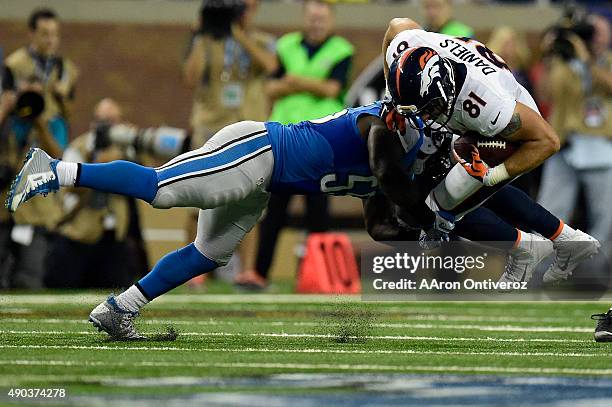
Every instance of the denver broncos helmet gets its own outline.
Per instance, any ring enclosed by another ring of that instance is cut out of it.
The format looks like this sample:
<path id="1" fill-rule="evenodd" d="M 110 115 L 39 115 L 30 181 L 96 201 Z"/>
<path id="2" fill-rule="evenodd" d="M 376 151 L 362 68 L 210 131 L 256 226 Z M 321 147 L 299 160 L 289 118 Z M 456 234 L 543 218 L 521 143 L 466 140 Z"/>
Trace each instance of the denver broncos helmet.
<path id="1" fill-rule="evenodd" d="M 456 95 L 454 69 L 450 61 L 442 57 L 435 51 L 428 47 L 416 47 L 407 49 L 394 60 L 389 69 L 388 88 L 392 98 L 392 102 L 397 112 L 409 119 L 409 123 L 414 127 L 418 126 L 415 117 L 420 117 L 425 127 L 429 127 L 435 122 L 444 125 L 450 120 Z"/>

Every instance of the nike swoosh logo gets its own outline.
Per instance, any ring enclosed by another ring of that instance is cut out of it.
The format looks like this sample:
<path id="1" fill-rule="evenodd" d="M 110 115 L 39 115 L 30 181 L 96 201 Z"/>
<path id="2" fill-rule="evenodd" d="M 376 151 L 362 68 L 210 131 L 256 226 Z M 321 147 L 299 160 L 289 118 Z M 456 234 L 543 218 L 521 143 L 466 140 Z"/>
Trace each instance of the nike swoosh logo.
<path id="1" fill-rule="evenodd" d="M 495 125 L 497 122 L 501 112 L 498 112 L 498 113 L 495 119 L 492 121 L 491 122 L 492 125 Z"/>
<path id="2" fill-rule="evenodd" d="M 524 282 L 524 278 L 525 279 L 528 266 L 529 265 L 526 265 L 522 276 L 520 280 L 520 282 Z"/>
<path id="3" fill-rule="evenodd" d="M 562 271 L 566 271 L 567 268 L 571 258 L 571 253 L 570 255 L 562 266 L 560 263 L 559 268 Z"/>

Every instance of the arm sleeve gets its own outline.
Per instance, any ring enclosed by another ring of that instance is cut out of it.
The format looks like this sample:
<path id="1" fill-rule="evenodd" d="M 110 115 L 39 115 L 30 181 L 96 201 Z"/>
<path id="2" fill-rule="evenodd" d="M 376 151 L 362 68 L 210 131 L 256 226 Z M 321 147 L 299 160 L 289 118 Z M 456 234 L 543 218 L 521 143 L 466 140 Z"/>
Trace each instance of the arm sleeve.
<path id="1" fill-rule="evenodd" d="M 475 129 L 482 135 L 492 137 L 497 135 L 508 126 L 514 112 L 516 105 L 516 100 L 513 98 L 500 98 L 497 102 L 482 109 L 482 112 L 479 129 Z"/>

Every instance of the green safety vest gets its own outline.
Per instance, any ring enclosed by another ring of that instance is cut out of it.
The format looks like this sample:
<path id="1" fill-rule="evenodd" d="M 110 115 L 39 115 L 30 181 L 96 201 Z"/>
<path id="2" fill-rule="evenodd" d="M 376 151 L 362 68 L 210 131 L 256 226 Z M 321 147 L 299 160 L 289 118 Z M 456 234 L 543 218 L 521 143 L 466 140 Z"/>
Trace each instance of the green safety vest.
<path id="1" fill-rule="evenodd" d="M 323 80 L 328 78 L 333 68 L 341 61 L 353 54 L 354 48 L 347 40 L 338 36 L 333 36 L 327 40 L 317 52 L 309 59 L 307 50 L 302 44 L 303 37 L 300 32 L 286 34 L 277 41 L 277 52 L 281 63 L 287 74 Z M 344 92 L 338 98 L 324 98 L 305 92 L 301 92 L 282 97 L 275 102 L 271 116 L 269 121 L 275 121 L 285 124 L 292 123 L 319 118 L 339 111 L 344 108 Z"/>
<path id="2" fill-rule="evenodd" d="M 455 20 L 450 20 L 439 29 L 440 34 L 445 34 L 450 36 L 459 37 L 465 37 L 472 38 L 474 35 L 473 30 L 468 26 L 462 23 Z"/>

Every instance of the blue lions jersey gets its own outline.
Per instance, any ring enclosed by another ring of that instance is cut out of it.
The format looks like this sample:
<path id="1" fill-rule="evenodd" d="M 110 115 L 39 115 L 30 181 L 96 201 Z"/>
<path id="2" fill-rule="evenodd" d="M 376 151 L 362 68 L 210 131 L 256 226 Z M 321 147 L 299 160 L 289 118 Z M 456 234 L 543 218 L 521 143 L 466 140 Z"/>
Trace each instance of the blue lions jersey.
<path id="1" fill-rule="evenodd" d="M 363 198 L 375 194 L 378 188 L 378 182 L 371 172 L 367 146 L 360 134 L 357 124 L 359 117 L 363 115 L 379 116 L 381 103 L 377 102 L 371 105 L 346 109 L 324 118 L 294 124 L 284 125 L 274 122 L 265 123 L 275 159 L 272 181 L 270 191 L 298 194 L 314 194 L 321 193 L 339 195 L 350 195 Z M 405 162 L 407 166 L 411 165 L 422 142 L 422 135 L 418 135 L 419 139 L 406 153 Z"/>

